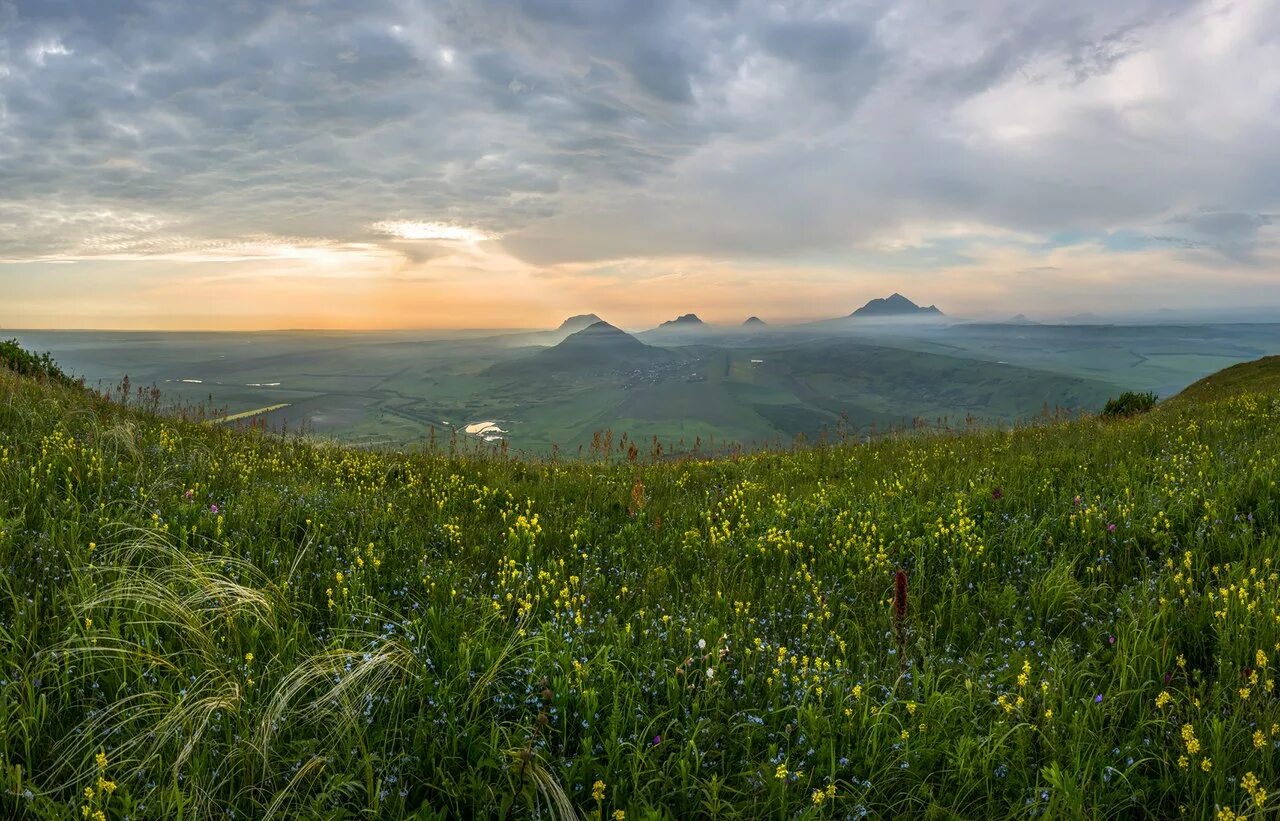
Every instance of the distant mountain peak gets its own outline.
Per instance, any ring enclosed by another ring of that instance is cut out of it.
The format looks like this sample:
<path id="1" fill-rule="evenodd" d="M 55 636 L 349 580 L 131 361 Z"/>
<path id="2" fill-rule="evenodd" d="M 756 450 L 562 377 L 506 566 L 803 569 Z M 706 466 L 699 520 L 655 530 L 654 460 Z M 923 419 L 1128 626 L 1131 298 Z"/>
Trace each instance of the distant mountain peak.
<path id="1" fill-rule="evenodd" d="M 601 340 L 630 340 L 639 345 L 644 345 L 630 334 L 605 321 L 597 319 L 596 321 L 571 334 L 555 347 L 584 343 L 589 343 Z"/>
<path id="2" fill-rule="evenodd" d="M 604 321 L 598 321 L 568 336 L 558 344 L 541 352 L 541 357 L 564 363 L 620 365 L 624 363 L 660 359 L 667 356 L 667 352 L 646 344 L 632 335 Z"/>
<path id="3" fill-rule="evenodd" d="M 921 307 L 896 291 L 887 298 L 874 298 L 850 314 L 851 317 L 888 317 L 911 316 L 943 316 L 942 312 L 934 305 Z"/>
<path id="4" fill-rule="evenodd" d="M 602 321 L 600 317 L 593 313 L 570 316 L 559 326 L 558 331 L 575 332 Z"/>
<path id="5" fill-rule="evenodd" d="M 761 326 L 765 326 L 768 324 L 756 316 L 750 316 L 741 324 L 745 327 Z"/>
<path id="6" fill-rule="evenodd" d="M 485 372 L 505 375 L 526 377 L 542 373 L 594 373 L 630 369 L 668 360 L 672 355 L 669 351 L 645 344 L 630 334 L 604 321 L 600 320 L 570 334 L 557 344 L 539 350 L 530 357 L 495 363 Z"/>
<path id="7" fill-rule="evenodd" d="M 637 355 L 643 355 L 653 349 L 630 334 L 602 320 L 570 334 L 558 344 L 542 351 L 544 356 L 559 357 L 595 357 L 602 356 L 611 357 Z"/>
<path id="8" fill-rule="evenodd" d="M 661 323 L 659 327 L 675 327 L 680 326 L 684 327 L 701 326 L 705 324 L 695 313 L 688 313 L 679 316 L 672 320 Z"/>

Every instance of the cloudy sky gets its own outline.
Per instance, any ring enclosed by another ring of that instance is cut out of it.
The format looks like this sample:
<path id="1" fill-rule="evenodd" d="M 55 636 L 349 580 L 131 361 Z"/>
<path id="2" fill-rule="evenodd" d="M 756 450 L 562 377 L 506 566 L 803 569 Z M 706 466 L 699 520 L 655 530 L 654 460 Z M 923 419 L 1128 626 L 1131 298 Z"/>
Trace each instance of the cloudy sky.
<path id="1" fill-rule="evenodd" d="M 636 328 L 691 310 L 712 321 L 737 322 L 750 313 L 780 321 L 834 316 L 895 290 L 959 316 L 1103 314 L 1152 308 L 1280 305 L 1280 0 L 976 0 L 970 3 L 620 0 L 237 2 L 0 0 L 0 325 L 12 327 L 534 327 L 589 309 Z"/>

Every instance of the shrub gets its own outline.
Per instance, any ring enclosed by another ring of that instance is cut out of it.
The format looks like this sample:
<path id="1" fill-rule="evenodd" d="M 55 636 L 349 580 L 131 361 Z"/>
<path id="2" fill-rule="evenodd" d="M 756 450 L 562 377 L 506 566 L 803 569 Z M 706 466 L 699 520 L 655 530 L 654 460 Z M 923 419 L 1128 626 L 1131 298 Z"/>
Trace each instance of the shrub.
<path id="1" fill-rule="evenodd" d="M 1139 392 L 1127 391 L 1118 396 L 1108 400 L 1101 414 L 1104 417 L 1128 417 L 1149 411 L 1154 407 L 1157 400 L 1156 394 L 1152 392 Z"/>
<path id="2" fill-rule="evenodd" d="M 24 376 L 42 378 L 65 385 L 80 384 L 67 374 L 58 366 L 49 353 L 36 354 L 21 347 L 16 339 L 0 340 L 0 365 Z"/>

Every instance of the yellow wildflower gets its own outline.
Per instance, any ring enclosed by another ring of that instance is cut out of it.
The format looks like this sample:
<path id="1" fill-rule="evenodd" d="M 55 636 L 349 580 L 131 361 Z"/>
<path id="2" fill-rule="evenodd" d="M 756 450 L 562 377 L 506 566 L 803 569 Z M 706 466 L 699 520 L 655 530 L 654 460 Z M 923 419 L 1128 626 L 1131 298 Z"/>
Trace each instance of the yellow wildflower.
<path id="1" fill-rule="evenodd" d="M 1184 724 L 1181 730 L 1181 736 L 1185 744 L 1187 752 L 1192 755 L 1198 753 L 1200 749 L 1200 743 L 1195 734 L 1192 724 Z"/>

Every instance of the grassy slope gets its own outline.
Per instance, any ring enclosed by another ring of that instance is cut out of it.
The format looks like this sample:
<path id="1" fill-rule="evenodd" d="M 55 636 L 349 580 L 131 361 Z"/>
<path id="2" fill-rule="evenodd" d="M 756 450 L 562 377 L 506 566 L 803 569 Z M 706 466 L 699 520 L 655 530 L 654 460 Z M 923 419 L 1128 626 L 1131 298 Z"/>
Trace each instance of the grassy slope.
<path id="1" fill-rule="evenodd" d="M 1223 398 L 1242 391 L 1273 394 L 1280 390 L 1280 356 L 1269 356 L 1260 359 L 1231 366 L 1198 381 L 1189 386 L 1173 399 L 1178 403 L 1205 402 Z"/>
<path id="2" fill-rule="evenodd" d="M 1274 561 L 1280 542 L 1280 407 L 1275 359 L 1196 401 L 1197 389 L 1143 417 L 1106 424 L 1092 420 L 1015 431 L 894 439 L 866 445 L 673 464 L 537 463 L 445 454 L 410 456 L 362 452 L 141 416 L 67 389 L 0 373 L 0 724 L 3 728 L 0 811 L 41 817 L 138 816 L 467 816 L 544 813 L 757 817 L 1120 815 L 1141 806 L 1158 815 L 1208 816 L 1218 804 L 1248 811 L 1279 783 L 1280 709 L 1272 686 L 1280 659 L 1280 605 Z M 909 573 L 909 608 L 900 644 L 889 606 L 895 566 Z"/>

